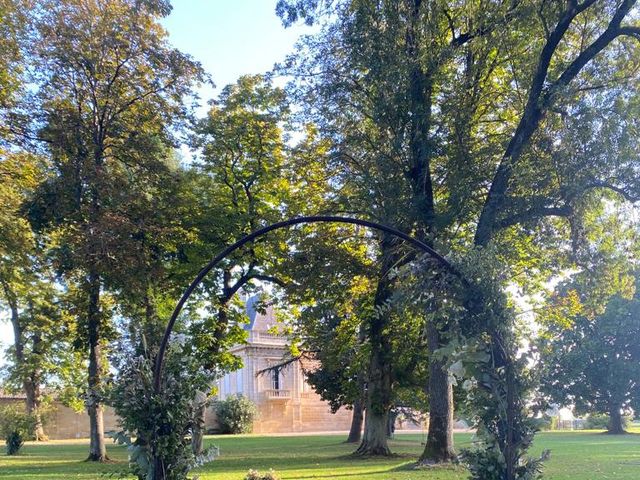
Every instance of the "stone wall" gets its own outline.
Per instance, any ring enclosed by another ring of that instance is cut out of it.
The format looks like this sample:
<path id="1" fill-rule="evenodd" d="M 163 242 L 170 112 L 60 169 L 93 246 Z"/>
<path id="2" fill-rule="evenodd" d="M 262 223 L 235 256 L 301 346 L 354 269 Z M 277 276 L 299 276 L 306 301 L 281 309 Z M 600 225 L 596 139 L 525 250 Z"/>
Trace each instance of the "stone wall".
<path id="1" fill-rule="evenodd" d="M 328 404 L 324 402 L 314 393 L 309 392 L 305 397 L 298 400 L 288 399 L 275 399 L 262 398 L 257 402 L 258 416 L 254 423 L 253 432 L 258 434 L 275 433 L 281 433 L 346 431 L 350 429 L 352 410 L 341 409 L 333 415 L 330 410 Z M 216 416 L 213 407 L 209 407 L 207 413 L 206 426 L 207 432 L 216 432 L 219 428 Z"/>
<path id="2" fill-rule="evenodd" d="M 72 409 L 63 405 L 58 402 L 54 402 L 51 410 L 47 415 L 45 419 L 45 432 L 51 440 L 64 439 L 89 438 L 89 418 L 86 412 L 76 412 Z M 105 432 L 118 429 L 118 418 L 111 407 L 105 407 L 104 412 L 104 424 Z M 0 406 L 12 404 L 24 404 L 24 399 L 12 397 L 10 398 L 0 398 Z"/>

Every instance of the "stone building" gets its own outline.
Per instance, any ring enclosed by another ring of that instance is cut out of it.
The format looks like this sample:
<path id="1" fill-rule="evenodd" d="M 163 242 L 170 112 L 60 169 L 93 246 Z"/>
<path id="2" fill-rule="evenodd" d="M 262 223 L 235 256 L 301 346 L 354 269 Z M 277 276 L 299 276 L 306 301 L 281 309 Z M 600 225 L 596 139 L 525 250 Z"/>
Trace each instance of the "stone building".
<path id="1" fill-rule="evenodd" d="M 270 332 L 275 323 L 273 308 L 268 308 L 263 315 L 255 309 L 257 296 L 247 300 L 247 311 L 250 322 L 245 327 L 248 331 L 248 344 L 234 346 L 231 351 L 243 359 L 243 368 L 228 374 L 218 381 L 218 398 L 223 399 L 230 395 L 241 394 L 253 401 L 257 406 L 259 414 L 254 424 L 253 433 L 278 433 L 344 431 L 349 429 L 351 420 L 351 410 L 342 409 L 333 415 L 327 403 L 323 401 L 306 382 L 299 363 L 293 363 L 276 373 L 258 374 L 261 370 L 281 362 L 286 353 L 287 338 Z M 46 432 L 50 439 L 62 439 L 85 438 L 89 436 L 89 420 L 85 411 L 77 412 L 58 402 L 54 402 L 45 421 Z M 118 418 L 111 407 L 104 407 L 105 431 L 118 430 Z M 11 395 L 0 390 L 0 405 L 25 402 L 25 395 Z M 205 427 L 210 431 L 215 431 L 217 427 L 215 414 L 210 406 Z"/>
<path id="2" fill-rule="evenodd" d="M 270 306 L 263 314 L 255 309 L 257 298 L 252 296 L 247 302 L 247 312 L 250 321 L 246 327 L 248 331 L 248 344 L 234 346 L 231 351 L 243 360 L 243 368 L 225 375 L 218 383 L 218 398 L 223 399 L 230 395 L 242 395 L 253 401 L 257 406 L 259 414 L 254 426 L 254 433 L 276 433 L 338 431 L 349 430 L 352 412 L 343 408 L 334 414 L 330 410 L 329 405 L 316 394 L 306 381 L 301 366 L 298 362 L 291 363 L 277 372 L 258 373 L 271 366 L 281 363 L 286 353 L 287 339 L 283 336 L 274 334 L 272 330 L 276 323 L 273 310 Z M 215 429 L 215 415 L 209 415 L 208 427 Z"/>

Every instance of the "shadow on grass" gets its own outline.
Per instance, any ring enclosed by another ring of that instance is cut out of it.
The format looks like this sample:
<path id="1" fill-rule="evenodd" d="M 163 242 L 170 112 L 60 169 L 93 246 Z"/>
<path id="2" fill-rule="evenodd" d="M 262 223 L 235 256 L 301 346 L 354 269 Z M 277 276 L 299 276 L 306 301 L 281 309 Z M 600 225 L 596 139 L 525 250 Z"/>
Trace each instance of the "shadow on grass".
<path id="1" fill-rule="evenodd" d="M 442 471 L 463 472 L 464 468 L 458 465 L 451 464 L 443 465 L 436 465 L 428 467 L 424 467 L 416 468 L 416 462 L 409 462 L 393 467 L 365 472 L 325 474 L 320 476 L 316 474 L 307 476 L 297 476 L 296 480 L 300 479 L 317 478 L 328 478 L 361 477 L 371 475 L 418 471 Z"/>
<path id="2" fill-rule="evenodd" d="M 364 455 L 353 452 L 348 454 L 332 457 L 337 460 L 364 461 L 383 461 L 401 459 L 417 459 L 416 454 L 410 453 L 392 453 L 389 455 L 384 456 L 376 455 Z"/>

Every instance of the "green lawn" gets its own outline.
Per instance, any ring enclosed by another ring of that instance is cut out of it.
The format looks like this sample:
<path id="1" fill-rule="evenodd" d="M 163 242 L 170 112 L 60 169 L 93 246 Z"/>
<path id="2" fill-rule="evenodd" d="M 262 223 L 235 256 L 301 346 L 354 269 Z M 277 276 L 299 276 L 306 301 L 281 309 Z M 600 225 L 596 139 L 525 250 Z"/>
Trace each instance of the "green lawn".
<path id="1" fill-rule="evenodd" d="M 220 446 L 221 457 L 198 473 L 201 479 L 242 480 L 248 468 L 264 470 L 275 468 L 283 479 L 370 480 L 411 480 L 415 479 L 450 480 L 467 478 L 463 469 L 454 467 L 412 470 L 412 462 L 421 450 L 420 435 L 399 435 L 390 444 L 398 456 L 388 459 L 355 459 L 349 456 L 353 447 L 342 443 L 343 436 L 269 437 L 248 436 L 232 437 L 209 437 L 208 442 Z M 545 479 L 553 480 L 596 480 L 613 479 L 636 480 L 640 478 L 640 435 L 629 435 L 614 437 L 592 432 L 542 433 L 537 437 L 535 453 L 546 447 L 552 450 L 551 460 L 547 463 Z M 103 474 L 123 471 L 126 454 L 125 448 L 112 446 L 108 451 L 114 463 L 102 465 L 81 462 L 86 453 L 86 445 L 80 442 L 64 441 L 45 444 L 26 444 L 22 455 L 15 457 L 0 456 L 0 480 L 50 480 L 115 478 Z M 468 444 L 470 435 L 457 435 L 458 445 Z"/>

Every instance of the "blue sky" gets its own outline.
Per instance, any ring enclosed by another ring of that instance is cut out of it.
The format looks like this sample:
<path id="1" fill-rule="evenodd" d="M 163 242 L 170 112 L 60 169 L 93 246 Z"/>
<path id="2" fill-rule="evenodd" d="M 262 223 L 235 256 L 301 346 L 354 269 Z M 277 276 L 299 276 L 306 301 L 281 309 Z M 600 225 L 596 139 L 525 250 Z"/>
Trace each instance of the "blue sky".
<path id="1" fill-rule="evenodd" d="M 291 52 L 296 41 L 301 34 L 312 33 L 311 28 L 301 25 L 285 29 L 275 14 L 275 7 L 277 0 L 172 0 L 173 11 L 162 23 L 168 31 L 172 45 L 191 55 L 200 62 L 216 84 L 216 91 L 204 89 L 200 92 L 202 105 L 214 96 L 215 92 L 244 74 L 263 73 L 271 69 L 275 63 L 284 59 L 287 54 Z M 0 349 L 13 343 L 13 334 L 6 312 L 0 312 Z M 4 362 L 0 353 L 0 366 Z"/>
<path id="2" fill-rule="evenodd" d="M 275 13 L 276 0 L 173 0 L 173 13 L 162 22 L 169 32 L 171 44 L 183 51 L 190 54 L 203 65 L 204 69 L 211 75 L 218 91 L 244 74 L 263 73 L 271 69 L 275 63 L 284 59 L 286 55 L 292 51 L 296 40 L 302 34 L 312 32 L 311 28 L 303 25 L 284 28 Z M 214 93 L 209 90 L 202 90 L 202 101 L 208 101 Z"/>

